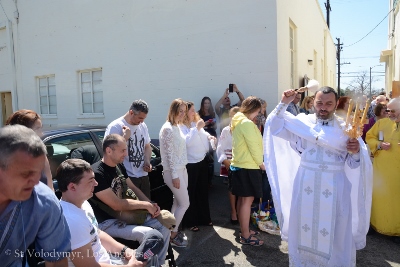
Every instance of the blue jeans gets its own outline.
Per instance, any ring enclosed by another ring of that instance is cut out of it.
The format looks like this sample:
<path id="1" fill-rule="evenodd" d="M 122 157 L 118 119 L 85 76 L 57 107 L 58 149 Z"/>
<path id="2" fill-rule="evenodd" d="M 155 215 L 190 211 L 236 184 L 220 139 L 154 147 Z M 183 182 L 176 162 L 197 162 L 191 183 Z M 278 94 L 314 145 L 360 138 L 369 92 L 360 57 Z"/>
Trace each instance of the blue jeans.
<path id="1" fill-rule="evenodd" d="M 171 231 L 162 225 L 156 218 L 152 218 L 151 215 L 148 215 L 145 221 L 142 225 L 125 225 L 121 222 L 115 219 L 110 219 L 103 222 L 99 224 L 99 228 L 109 234 L 110 236 L 130 240 L 137 241 L 141 244 L 146 233 L 153 229 L 157 230 L 163 235 L 164 245 L 160 252 L 158 256 L 160 264 L 164 264 L 170 240 Z"/>

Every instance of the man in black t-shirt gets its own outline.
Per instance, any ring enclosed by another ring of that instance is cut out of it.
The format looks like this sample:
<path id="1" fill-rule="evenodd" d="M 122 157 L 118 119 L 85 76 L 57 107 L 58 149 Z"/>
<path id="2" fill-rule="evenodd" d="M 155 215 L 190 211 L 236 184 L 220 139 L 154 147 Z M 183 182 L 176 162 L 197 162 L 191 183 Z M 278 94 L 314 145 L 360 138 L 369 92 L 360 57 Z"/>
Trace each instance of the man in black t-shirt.
<path id="1" fill-rule="evenodd" d="M 164 246 L 159 254 L 160 264 L 164 264 L 165 259 L 169 244 L 170 234 L 170 230 L 163 226 L 156 218 L 160 213 L 160 208 L 156 203 L 152 203 L 132 182 L 130 178 L 126 179 L 127 186 L 135 193 L 139 200 L 129 199 L 121 199 L 116 194 L 118 184 L 115 178 L 118 178 L 117 166 L 125 177 L 128 177 L 126 170 L 122 164 L 124 159 L 127 154 L 127 145 L 125 139 L 121 136 L 117 134 L 112 134 L 105 137 L 103 144 L 103 159 L 93 164 L 92 168 L 95 174 L 95 178 L 98 184 L 94 189 L 94 193 L 93 198 L 107 205 L 117 211 L 121 211 L 141 209 L 146 209 L 149 213 L 145 221 L 142 225 L 129 225 L 112 217 L 95 205 L 92 205 L 95 215 L 99 222 L 99 228 L 113 237 L 117 237 L 141 242 L 144 235 L 153 228 L 157 230 L 163 235 L 164 241 Z"/>

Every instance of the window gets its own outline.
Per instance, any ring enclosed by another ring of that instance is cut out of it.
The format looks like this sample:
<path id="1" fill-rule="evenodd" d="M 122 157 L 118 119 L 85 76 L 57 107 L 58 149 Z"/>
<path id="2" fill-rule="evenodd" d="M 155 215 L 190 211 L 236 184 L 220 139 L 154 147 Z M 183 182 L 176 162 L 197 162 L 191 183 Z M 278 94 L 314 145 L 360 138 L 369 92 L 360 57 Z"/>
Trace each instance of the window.
<path id="1" fill-rule="evenodd" d="M 105 131 L 93 131 L 94 134 L 97 135 L 97 136 L 101 142 L 102 143 L 104 139 Z"/>
<path id="2" fill-rule="evenodd" d="M 82 104 L 82 113 L 90 114 L 93 113 L 103 113 L 103 100 L 102 77 L 102 69 L 99 70 L 94 70 L 82 71 L 78 74 L 80 74 L 80 84 Z"/>
<path id="3" fill-rule="evenodd" d="M 43 114 L 49 114 L 53 115 L 57 114 L 56 88 L 55 83 L 55 76 L 48 76 L 44 77 L 38 77 L 39 94 L 40 108 L 40 113 Z"/>
<path id="4" fill-rule="evenodd" d="M 291 88 L 295 88 L 295 72 L 296 56 L 296 52 L 295 48 L 296 44 L 295 39 L 295 27 L 291 22 L 290 24 L 289 30 L 290 46 L 290 86 Z"/>
<path id="5" fill-rule="evenodd" d="M 48 158 L 50 165 L 51 171 L 54 178 L 55 176 L 57 167 L 65 160 L 71 158 L 71 153 L 77 148 L 90 145 L 96 147 L 89 133 L 82 133 L 80 134 L 74 134 L 50 139 L 44 142 L 47 148 Z"/>

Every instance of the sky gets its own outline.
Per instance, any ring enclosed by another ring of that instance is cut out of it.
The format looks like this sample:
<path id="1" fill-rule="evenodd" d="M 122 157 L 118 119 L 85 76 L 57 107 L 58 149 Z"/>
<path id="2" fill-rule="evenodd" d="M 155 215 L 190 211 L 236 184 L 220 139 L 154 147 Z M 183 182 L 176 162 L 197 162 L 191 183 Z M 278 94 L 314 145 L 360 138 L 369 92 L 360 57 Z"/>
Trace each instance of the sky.
<path id="1" fill-rule="evenodd" d="M 330 0 L 331 9 L 330 16 L 330 30 L 333 41 L 337 43 L 337 38 L 340 38 L 340 42 L 344 44 L 341 54 L 341 83 L 340 88 L 345 89 L 355 78 L 366 71 L 368 80 L 371 66 L 371 74 L 373 81 L 371 90 L 385 88 L 384 63 L 379 63 L 380 52 L 387 49 L 388 45 L 388 17 L 384 19 L 390 11 L 388 0 Z M 326 9 L 324 4 L 328 0 L 318 0 L 326 20 Z M 368 36 L 367 34 L 375 27 L 376 27 Z"/>

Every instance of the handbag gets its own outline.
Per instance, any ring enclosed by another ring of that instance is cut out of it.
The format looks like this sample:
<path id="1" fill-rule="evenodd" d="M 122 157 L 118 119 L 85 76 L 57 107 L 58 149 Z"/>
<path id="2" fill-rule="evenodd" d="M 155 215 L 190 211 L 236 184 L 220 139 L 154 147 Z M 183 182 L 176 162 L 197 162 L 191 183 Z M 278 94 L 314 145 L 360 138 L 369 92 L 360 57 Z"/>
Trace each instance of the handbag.
<path id="1" fill-rule="evenodd" d="M 127 224 L 134 225 L 140 225 L 144 223 L 147 217 L 148 213 L 147 209 L 130 210 L 124 211 L 117 211 L 100 201 L 91 198 L 90 200 L 91 202 L 109 215 L 116 219 L 123 221 Z M 112 190 L 116 194 L 118 198 L 123 199 L 131 199 L 138 200 L 138 198 L 134 192 L 127 186 L 126 179 L 117 164 L 116 168 L 118 176 L 113 181 L 111 185 Z"/>
<path id="2" fill-rule="evenodd" d="M 212 153 L 208 152 L 207 152 L 205 156 L 205 158 L 207 162 L 207 163 L 211 164 L 209 163 L 214 163 L 214 158 Z"/>

